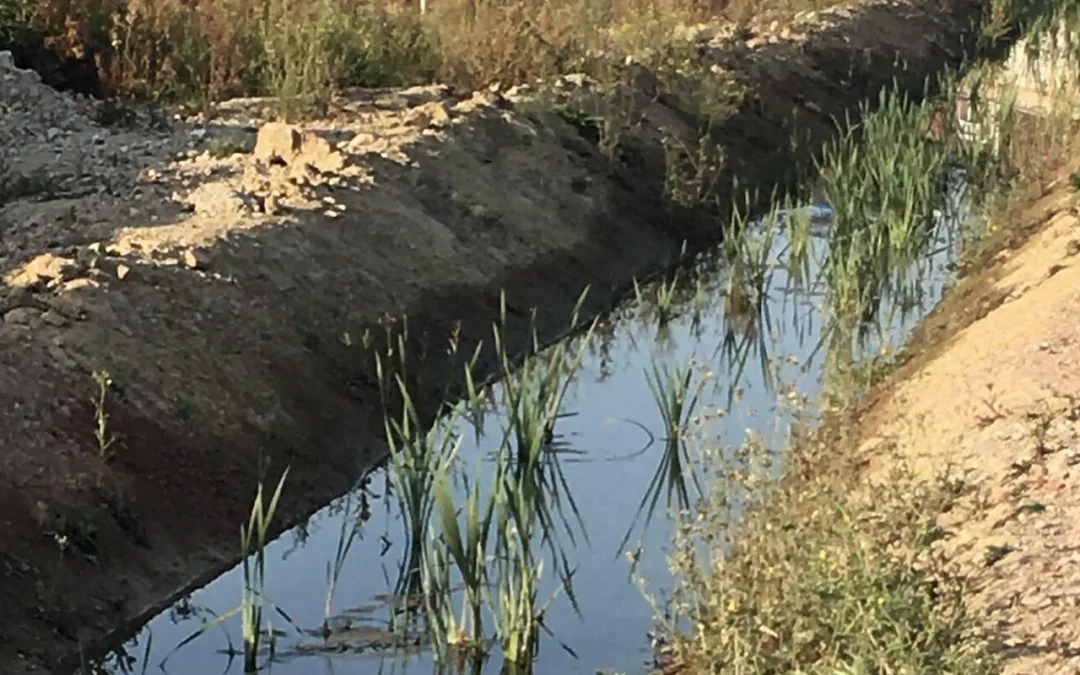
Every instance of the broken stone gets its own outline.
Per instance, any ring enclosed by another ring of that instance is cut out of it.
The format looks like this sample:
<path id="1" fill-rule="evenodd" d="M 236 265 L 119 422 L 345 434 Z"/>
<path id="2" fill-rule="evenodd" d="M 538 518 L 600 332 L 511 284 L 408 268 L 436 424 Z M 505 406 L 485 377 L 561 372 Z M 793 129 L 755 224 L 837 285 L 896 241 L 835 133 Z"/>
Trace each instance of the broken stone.
<path id="1" fill-rule="evenodd" d="M 257 160 L 268 163 L 275 161 L 304 170 L 309 167 L 321 173 L 335 173 L 344 168 L 344 156 L 334 149 L 326 139 L 311 131 L 302 132 L 295 126 L 273 121 L 262 126 L 258 133 L 253 153 Z"/>
<path id="2" fill-rule="evenodd" d="M 9 274 L 5 280 L 9 286 L 18 287 L 29 287 L 41 284 L 58 283 L 62 281 L 64 274 L 72 271 L 77 267 L 72 261 L 55 255 L 51 253 L 46 253 L 38 256 L 25 265 L 22 269 Z"/>
<path id="3" fill-rule="evenodd" d="M 451 118 L 449 113 L 444 105 L 439 102 L 429 102 L 416 107 L 410 110 L 406 115 L 405 120 L 407 124 L 420 128 L 426 128 L 431 126 L 440 127 L 449 122 Z"/>
<path id="4" fill-rule="evenodd" d="M 312 131 L 303 132 L 299 156 L 294 159 L 292 163 L 297 163 L 314 168 L 322 173 L 335 173 L 344 168 L 344 159 L 341 153 L 333 149 L 329 142 Z"/>
<path id="5" fill-rule="evenodd" d="M 279 122 L 271 122 L 264 125 L 259 129 L 253 151 L 254 156 L 258 161 L 269 162 L 279 160 L 287 164 L 299 153 L 301 146 L 301 136 L 299 131 L 295 126 Z"/>
<path id="6" fill-rule="evenodd" d="M 130 267 L 124 264 L 118 264 L 116 270 L 116 275 L 119 280 L 123 280 L 129 275 L 131 271 Z"/>
<path id="7" fill-rule="evenodd" d="M 210 262 L 208 253 L 205 250 L 185 249 L 181 256 L 181 260 L 184 266 L 190 269 L 202 270 L 207 268 Z"/>
<path id="8" fill-rule="evenodd" d="M 197 214 L 205 216 L 230 217 L 240 216 L 253 210 L 252 200 L 248 196 L 229 186 L 221 183 L 210 183 L 199 186 L 182 200 Z"/>
<path id="9" fill-rule="evenodd" d="M 66 291 L 71 291 L 83 288 L 95 288 L 99 286 L 99 283 L 91 278 L 84 277 L 64 283 L 63 288 Z M 71 300 L 71 295 L 62 295 L 63 301 L 59 299 L 56 301 L 72 305 L 79 308 L 81 303 L 77 301 Z"/>

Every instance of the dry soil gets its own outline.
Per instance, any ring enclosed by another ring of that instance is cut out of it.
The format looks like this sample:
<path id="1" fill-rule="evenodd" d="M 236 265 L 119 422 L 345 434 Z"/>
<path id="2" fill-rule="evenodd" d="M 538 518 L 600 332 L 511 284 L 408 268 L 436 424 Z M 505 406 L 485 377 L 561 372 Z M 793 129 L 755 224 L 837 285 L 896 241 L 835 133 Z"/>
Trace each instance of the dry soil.
<path id="1" fill-rule="evenodd" d="M 1080 196 L 1068 175 L 1080 165 L 1075 161 L 1059 179 L 1034 196 L 1027 211 L 1003 226 L 1015 237 L 989 264 L 960 283 L 921 328 L 914 341 L 911 356 L 865 409 L 860 442 L 870 461 L 870 476 L 888 470 L 899 452 L 920 476 L 948 476 L 963 494 L 939 522 L 947 536 L 936 545 L 972 588 L 970 606 L 985 625 L 992 643 L 1006 659 L 1006 675 L 1080 674 L 1080 468 L 1080 324 L 1080 219 L 1077 212 Z"/>

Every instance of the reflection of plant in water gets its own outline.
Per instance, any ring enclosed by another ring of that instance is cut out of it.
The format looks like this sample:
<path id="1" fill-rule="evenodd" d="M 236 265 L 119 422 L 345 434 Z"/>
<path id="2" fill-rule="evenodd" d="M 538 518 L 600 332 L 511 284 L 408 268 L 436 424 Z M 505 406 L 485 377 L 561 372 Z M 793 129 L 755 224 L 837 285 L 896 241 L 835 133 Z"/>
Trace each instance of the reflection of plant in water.
<path id="1" fill-rule="evenodd" d="M 352 545 L 359 534 L 362 526 L 370 517 L 370 508 L 365 490 L 370 480 L 370 474 L 365 474 L 358 483 L 360 489 L 356 491 L 359 495 L 359 507 L 355 515 L 351 509 L 354 492 L 350 491 L 345 497 L 340 529 L 334 558 L 332 562 L 328 561 L 326 567 L 327 590 L 324 606 L 324 618 L 321 630 L 324 634 L 329 632 L 333 597 L 337 587 L 340 576 Z"/>
<path id="2" fill-rule="evenodd" d="M 677 267 L 670 277 L 658 279 L 652 283 L 652 305 L 655 309 L 656 319 L 660 326 L 665 326 L 676 316 L 675 307 L 680 278 L 679 270 Z M 635 278 L 634 283 L 634 292 L 639 307 L 651 306 L 646 301 L 641 287 Z"/>
<path id="3" fill-rule="evenodd" d="M 137 666 L 140 662 L 142 667 L 138 671 L 139 675 L 145 675 L 149 666 L 149 657 L 153 643 L 152 634 L 149 630 L 146 632 L 147 640 L 142 652 L 141 660 L 132 653 L 139 644 L 138 636 L 132 638 L 110 652 L 105 658 L 98 662 L 81 664 L 79 675 L 114 675 L 118 673 L 122 675 L 135 675 Z"/>
<path id="4" fill-rule="evenodd" d="M 834 213 L 828 257 L 823 270 L 830 293 L 830 309 L 843 331 L 863 333 L 875 321 L 881 300 L 897 282 L 901 283 L 910 265 L 923 254 L 934 229 L 935 211 L 945 207 L 943 184 L 949 157 L 944 147 L 925 140 L 936 110 L 931 104 L 916 104 L 895 90 L 884 89 L 874 113 L 864 109 L 861 125 L 850 124 L 847 133 L 826 149 L 822 161 L 831 170 L 823 173 L 824 192 Z"/>
<path id="5" fill-rule="evenodd" d="M 551 544 L 554 555 L 557 538 L 555 516 L 562 522 L 564 535 L 574 544 L 576 529 L 585 535 L 585 527 L 561 469 L 558 453 L 550 452 L 557 420 L 562 416 L 562 405 L 569 385 L 579 370 L 596 324 L 595 320 L 579 341 L 577 350 L 566 340 L 541 353 L 536 331 L 532 331 L 532 353 L 514 368 L 499 329 L 495 330 L 495 344 L 504 375 L 501 385 L 502 398 L 501 405 L 507 416 L 499 453 L 513 449 L 513 467 L 523 486 L 526 481 L 535 481 L 535 505 L 539 512 L 543 536 Z M 571 318 L 571 325 L 577 325 L 580 300 Z M 576 518 L 577 528 L 570 525 L 566 508 Z"/>
<path id="6" fill-rule="evenodd" d="M 598 338 L 590 343 L 590 349 L 596 356 L 598 373 L 596 379 L 597 383 L 605 382 L 611 377 L 613 360 L 611 351 L 615 341 L 615 323 L 609 318 L 599 318 L 595 326 L 594 333 Z"/>
<path id="7" fill-rule="evenodd" d="M 192 604 L 192 599 L 190 593 L 181 598 L 169 608 L 169 615 L 171 622 L 175 625 L 181 622 L 200 615 L 203 608 Z"/>
<path id="8" fill-rule="evenodd" d="M 654 361 L 651 372 L 646 371 L 647 384 L 659 409 L 664 426 L 665 442 L 663 457 L 638 508 L 635 518 L 619 546 L 619 552 L 623 551 L 643 511 L 646 512 L 646 524 L 651 521 L 662 493 L 667 493 L 667 507 L 671 507 L 673 497 L 682 511 L 691 507 L 691 496 L 688 487 L 687 478 L 693 484 L 696 493 L 700 493 L 700 485 L 696 471 L 691 463 L 685 437 L 686 429 L 692 420 L 704 387 L 710 375 L 695 382 L 695 362 L 691 360 L 678 367 L 660 366 Z"/>
<path id="9" fill-rule="evenodd" d="M 771 385 L 770 374 L 767 369 L 769 347 L 767 338 L 771 320 L 769 313 L 768 289 L 772 279 L 774 250 L 780 218 L 778 208 L 774 207 L 759 223 L 749 223 L 746 209 L 735 208 L 723 249 L 727 269 L 724 293 L 724 337 L 720 351 L 732 374 L 728 404 L 752 354 L 756 355 L 766 387 Z M 748 206 L 751 198 L 748 193 L 745 197 Z"/>

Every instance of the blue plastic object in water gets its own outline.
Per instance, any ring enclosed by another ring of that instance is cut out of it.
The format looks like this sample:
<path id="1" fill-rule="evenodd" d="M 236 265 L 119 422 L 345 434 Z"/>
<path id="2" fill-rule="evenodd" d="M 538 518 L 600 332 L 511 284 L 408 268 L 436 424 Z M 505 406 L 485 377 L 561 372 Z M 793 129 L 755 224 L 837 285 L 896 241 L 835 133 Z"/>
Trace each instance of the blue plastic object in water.
<path id="1" fill-rule="evenodd" d="M 816 221 L 822 221 L 831 220 L 833 216 L 833 211 L 830 205 L 824 202 L 817 202 L 810 206 L 810 214 L 812 219 Z"/>

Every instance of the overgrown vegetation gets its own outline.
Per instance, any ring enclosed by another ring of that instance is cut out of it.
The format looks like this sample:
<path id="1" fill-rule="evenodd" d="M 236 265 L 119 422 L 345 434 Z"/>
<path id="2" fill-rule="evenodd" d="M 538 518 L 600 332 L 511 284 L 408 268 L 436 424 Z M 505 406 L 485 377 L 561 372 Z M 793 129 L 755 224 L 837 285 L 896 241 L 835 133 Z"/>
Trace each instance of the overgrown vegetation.
<path id="1" fill-rule="evenodd" d="M 617 62 L 625 53 L 663 62 L 667 48 L 680 42 L 681 26 L 716 16 L 742 23 L 768 8 L 789 11 L 826 7 L 836 0 L 773 0 L 765 4 L 741 0 L 559 0 L 550 3 L 525 0 L 510 3 L 446 0 L 417 4 L 382 1 L 323 0 L 300 4 L 284 0 L 211 0 L 194 4 L 172 0 L 4 0 L 0 5 L 0 47 L 11 43 L 33 53 L 47 48 L 62 57 L 92 62 L 109 91 L 157 100 L 205 103 L 231 96 L 263 94 L 278 95 L 291 110 L 323 105 L 330 94 L 343 86 L 388 86 L 442 81 L 468 89 L 494 83 L 520 83 L 568 72 L 593 71 L 602 63 Z"/>
<path id="2" fill-rule="evenodd" d="M 705 458 L 713 476 L 709 496 L 683 525 L 670 563 L 678 581 L 669 609 L 693 626 L 684 632 L 669 629 L 664 654 L 670 665 L 686 673 L 951 673 L 955 675 L 987 675 L 998 672 L 998 664 L 977 637 L 978 619 L 966 610 L 962 580 L 951 578 L 929 547 L 938 533 L 933 519 L 948 506 L 952 493 L 946 483 L 917 480 L 899 464 L 889 479 L 870 486 L 860 485 L 858 472 L 837 464 L 837 448 L 824 439 L 802 438 L 781 458 L 752 438 L 734 455 L 715 452 Z M 789 479 L 775 478 L 784 469 Z"/>

